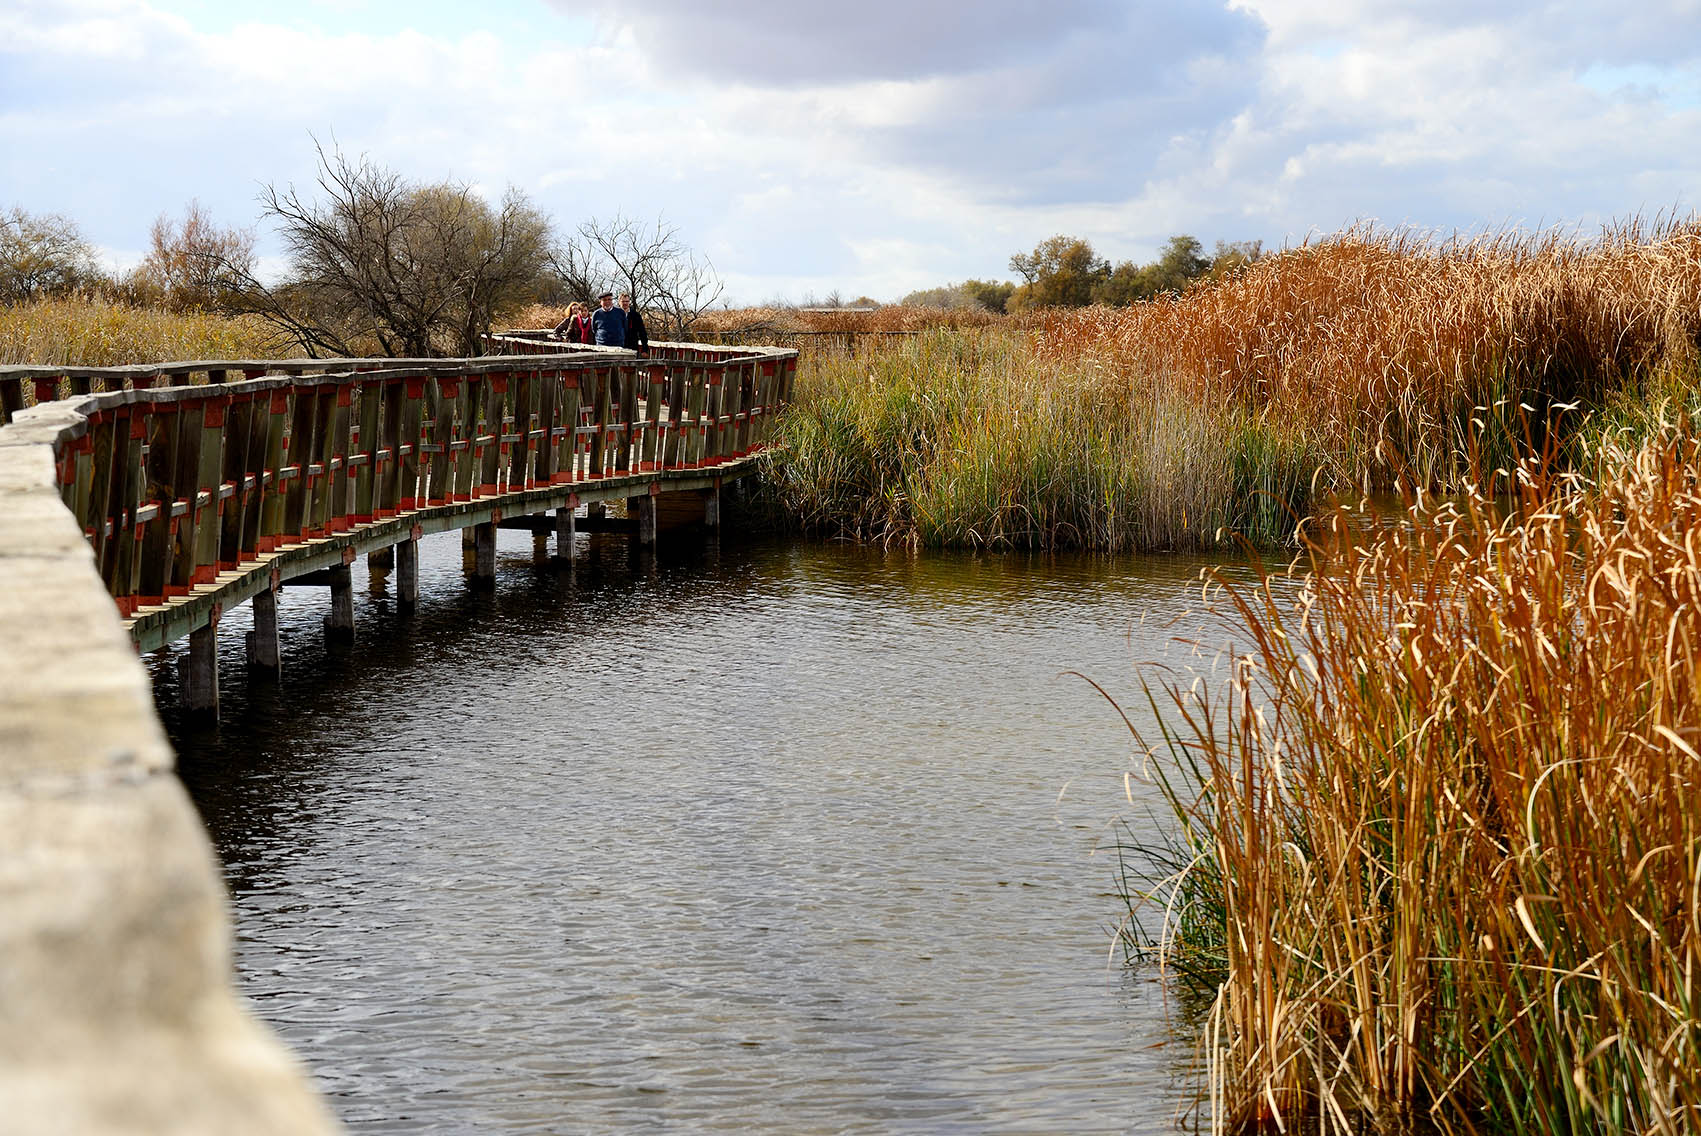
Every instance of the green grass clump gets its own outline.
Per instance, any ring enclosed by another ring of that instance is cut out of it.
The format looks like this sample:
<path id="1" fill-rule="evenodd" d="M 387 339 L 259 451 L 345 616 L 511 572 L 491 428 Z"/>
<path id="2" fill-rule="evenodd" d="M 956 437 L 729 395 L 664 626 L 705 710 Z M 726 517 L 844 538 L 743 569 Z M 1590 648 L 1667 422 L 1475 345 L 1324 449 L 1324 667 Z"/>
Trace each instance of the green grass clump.
<path id="1" fill-rule="evenodd" d="M 1006 327 L 956 331 L 940 329 L 854 357 L 814 357 L 806 360 L 798 401 L 782 424 L 766 470 L 763 493 L 771 510 L 808 532 L 860 540 L 931 547 L 1134 550 L 1211 548 L 1239 536 L 1267 544 L 1285 539 L 1306 507 L 1315 460 L 1301 430 L 1279 427 L 1268 417 L 1202 408 L 1160 378 L 1135 381 L 1090 356 L 1057 361 L 1037 353 L 1025 332 Z"/>
<path id="2" fill-rule="evenodd" d="M 1692 1133 L 1701 1129 L 1701 446 L 1688 423 L 1671 419 L 1597 437 L 1563 474 L 1547 463 L 1525 462 L 1514 500 L 1411 501 L 1403 524 L 1366 534 L 1347 513 L 1333 514 L 1307 541 L 1310 575 L 1301 582 L 1224 589 L 1229 630 L 1240 643 L 1227 698 L 1176 682 L 1152 690 L 1162 726 L 1154 764 L 1177 819 L 1170 839 L 1125 858 L 1142 876 L 1129 884 L 1144 913 L 1164 912 L 1152 952 L 1214 1001 L 1206 1023 L 1213 1121 L 1222 1132 L 1409 1130 L 1414 1121 L 1454 1133 Z"/>

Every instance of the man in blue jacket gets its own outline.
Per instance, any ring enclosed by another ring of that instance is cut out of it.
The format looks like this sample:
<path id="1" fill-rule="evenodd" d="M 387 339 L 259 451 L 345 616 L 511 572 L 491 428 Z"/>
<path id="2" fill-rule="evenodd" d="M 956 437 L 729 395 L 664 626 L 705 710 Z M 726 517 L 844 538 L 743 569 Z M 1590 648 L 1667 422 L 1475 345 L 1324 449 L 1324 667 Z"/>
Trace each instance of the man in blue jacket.
<path id="1" fill-rule="evenodd" d="M 599 307 L 592 315 L 592 325 L 595 344 L 599 346 L 625 347 L 626 329 L 625 313 L 614 305 L 612 292 L 604 292 L 598 297 Z"/>

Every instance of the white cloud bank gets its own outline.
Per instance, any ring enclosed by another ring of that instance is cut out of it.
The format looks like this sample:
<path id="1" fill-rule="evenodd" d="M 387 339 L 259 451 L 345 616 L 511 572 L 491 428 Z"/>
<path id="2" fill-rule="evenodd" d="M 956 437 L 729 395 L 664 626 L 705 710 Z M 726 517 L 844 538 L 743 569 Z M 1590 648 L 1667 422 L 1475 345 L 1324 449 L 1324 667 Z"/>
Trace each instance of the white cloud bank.
<path id="1" fill-rule="evenodd" d="M 222 221 L 251 224 L 260 183 L 309 182 L 314 175 L 313 135 L 417 177 L 521 187 L 565 226 L 592 214 L 664 215 L 713 258 L 739 300 L 834 291 L 885 297 L 964 276 L 1005 276 L 1008 256 L 1057 231 L 1086 236 L 1111 257 L 1148 258 L 1170 233 L 1277 243 L 1367 218 L 1439 228 L 1578 222 L 1690 206 L 1701 160 L 1701 2 L 1673 0 L 1629 6 L 1237 0 L 1224 8 L 1181 0 L 1066 0 L 1042 9 L 1008 0 L 801 5 L 785 0 L 652 0 L 607 18 L 581 18 L 578 5 L 521 0 L 458 28 L 450 5 L 363 4 L 356 20 L 322 6 L 216 8 L 195 0 L 12 0 L 0 12 L 0 204 L 68 213 L 100 244 L 136 255 L 152 218 L 197 197 Z"/>

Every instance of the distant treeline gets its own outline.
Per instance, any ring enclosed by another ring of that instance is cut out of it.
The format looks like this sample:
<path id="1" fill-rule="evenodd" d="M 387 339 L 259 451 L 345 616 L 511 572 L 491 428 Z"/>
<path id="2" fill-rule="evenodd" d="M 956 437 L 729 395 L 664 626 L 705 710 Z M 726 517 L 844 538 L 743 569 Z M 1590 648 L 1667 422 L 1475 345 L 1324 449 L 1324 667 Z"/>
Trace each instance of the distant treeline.
<path id="1" fill-rule="evenodd" d="M 263 186 L 260 218 L 275 229 L 288 256 L 281 272 L 260 273 L 254 229 L 221 227 L 193 200 L 179 220 L 163 215 L 152 226 L 148 251 L 134 269 L 116 276 L 102 268 L 95 249 L 70 218 L 16 208 L 0 211 L 0 309 L 71 300 L 193 314 L 250 317 L 271 325 L 283 342 L 311 355 L 472 355 L 491 326 L 533 303 L 591 299 L 604 291 L 630 292 L 658 337 L 687 338 L 692 325 L 720 299 L 724 286 L 711 264 L 684 244 L 675 228 L 663 221 L 590 218 L 565 233 L 513 187 L 496 203 L 468 184 L 449 181 L 418 182 L 371 162 L 321 150 L 319 175 L 311 191 Z"/>
<path id="2" fill-rule="evenodd" d="M 1038 244 L 1031 253 L 1013 254 L 1008 267 L 1023 280 L 1022 284 L 974 279 L 910 293 L 899 302 L 904 305 L 943 308 L 979 307 L 998 314 L 1053 307 L 1121 306 L 1167 293 L 1179 293 L 1196 280 L 1220 278 L 1258 260 L 1263 254 L 1262 241 L 1217 242 L 1213 253 L 1207 256 L 1199 239 L 1183 233 L 1170 238 L 1157 259 L 1141 266 L 1128 259 L 1114 265 L 1096 254 L 1088 240 L 1058 234 Z"/>

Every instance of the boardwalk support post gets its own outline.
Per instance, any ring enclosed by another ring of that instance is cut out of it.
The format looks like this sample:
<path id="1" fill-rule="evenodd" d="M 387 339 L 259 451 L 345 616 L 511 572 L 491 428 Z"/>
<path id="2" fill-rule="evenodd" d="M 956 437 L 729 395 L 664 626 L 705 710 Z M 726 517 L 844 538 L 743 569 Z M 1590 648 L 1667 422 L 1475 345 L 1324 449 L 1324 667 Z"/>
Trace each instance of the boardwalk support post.
<path id="1" fill-rule="evenodd" d="M 419 575 L 418 571 L 419 553 L 418 537 L 413 537 L 394 546 L 397 577 L 396 584 L 396 599 L 398 610 L 411 611 L 417 607 L 419 594 Z"/>
<path id="2" fill-rule="evenodd" d="M 636 535 L 638 544 L 642 547 L 652 546 L 656 543 L 657 523 L 656 497 L 652 493 L 628 499 L 628 511 L 636 520 Z"/>
<path id="3" fill-rule="evenodd" d="M 281 669 L 281 657 L 277 618 L 277 595 L 275 585 L 254 595 L 250 604 L 255 628 L 246 635 L 247 665 L 250 671 L 261 670 L 276 675 Z"/>
<path id="4" fill-rule="evenodd" d="M 331 596 L 331 611 L 323 620 L 328 642 L 348 644 L 355 641 L 355 627 L 353 605 L 352 573 L 349 564 L 339 564 L 327 569 Z"/>
<path id="5" fill-rule="evenodd" d="M 556 530 L 555 558 L 565 560 L 571 560 L 576 542 L 576 517 L 574 508 L 569 505 L 557 509 L 555 514 Z"/>
<path id="6" fill-rule="evenodd" d="M 181 705 L 185 710 L 217 714 L 219 700 L 216 633 L 218 621 L 215 617 L 205 625 L 191 632 L 189 639 L 189 652 L 180 665 Z"/>
<path id="7" fill-rule="evenodd" d="M 704 522 L 705 526 L 712 529 L 718 527 L 720 523 L 720 487 L 718 482 L 713 488 L 705 492 L 704 501 Z"/>
<path id="8" fill-rule="evenodd" d="M 497 523 L 493 521 L 477 525 L 475 529 L 475 549 L 473 581 L 475 587 L 493 587 L 495 578 Z"/>

